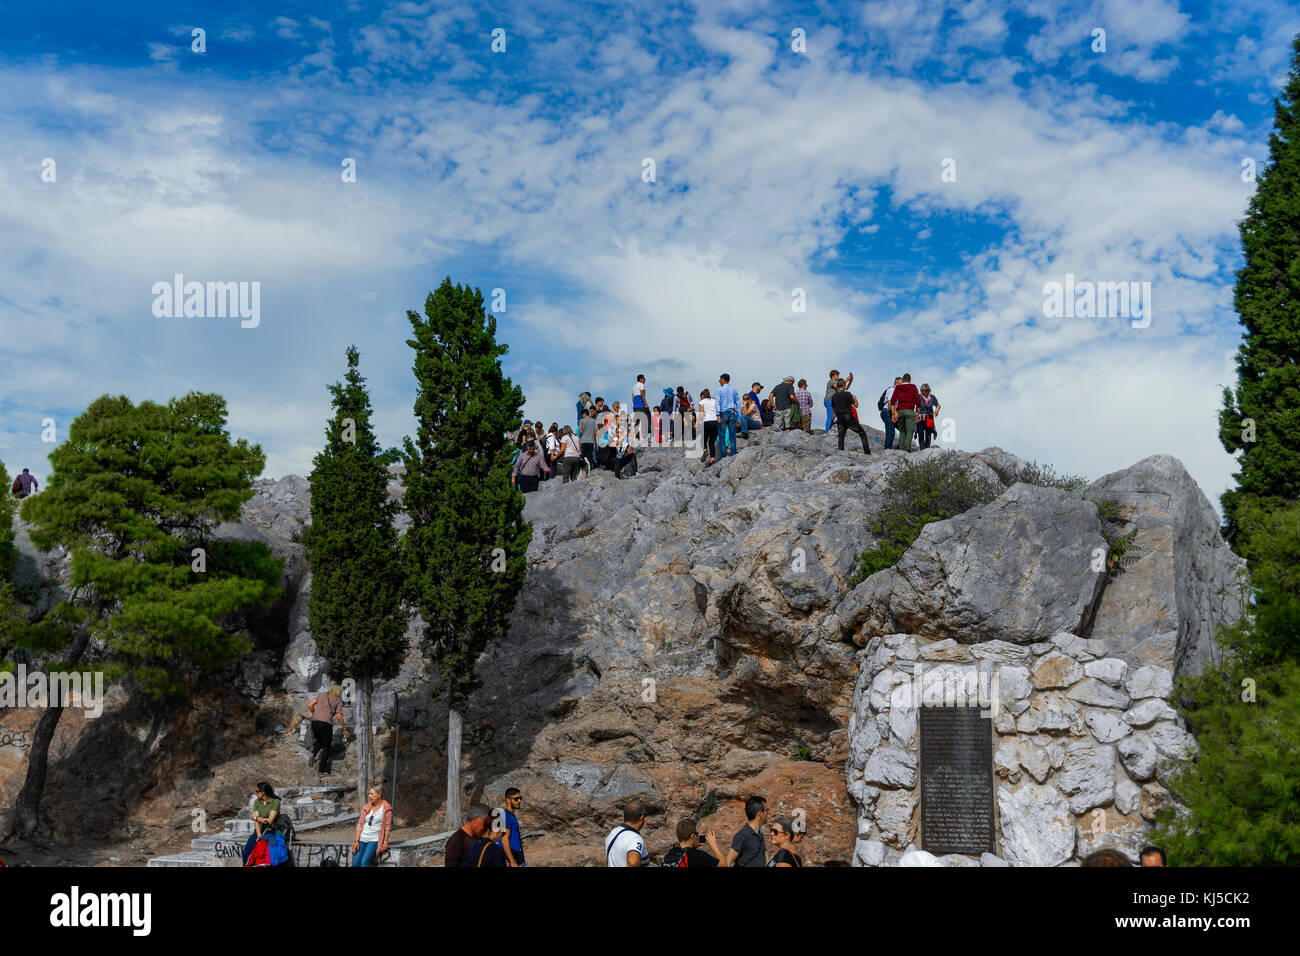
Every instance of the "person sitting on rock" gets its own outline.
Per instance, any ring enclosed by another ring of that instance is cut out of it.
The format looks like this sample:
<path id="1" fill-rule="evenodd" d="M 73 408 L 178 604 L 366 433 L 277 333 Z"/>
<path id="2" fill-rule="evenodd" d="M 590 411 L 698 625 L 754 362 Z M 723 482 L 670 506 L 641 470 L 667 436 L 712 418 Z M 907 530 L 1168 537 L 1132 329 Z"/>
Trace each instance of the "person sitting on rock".
<path id="1" fill-rule="evenodd" d="M 616 446 L 616 453 L 617 457 L 614 470 L 617 478 L 622 479 L 631 475 L 635 475 L 637 470 L 637 462 L 636 453 L 631 441 L 631 427 L 620 430 Z"/>
<path id="2" fill-rule="evenodd" d="M 256 784 L 253 808 L 249 811 L 254 824 L 254 831 L 247 840 L 243 852 L 243 861 L 246 865 L 258 841 L 271 833 L 280 811 L 281 800 L 269 782 L 264 781 Z"/>
<path id="3" fill-rule="evenodd" d="M 389 849 L 388 840 L 392 817 L 392 807 L 383 797 L 383 784 L 376 784 L 368 790 L 368 802 L 362 809 L 357 825 L 352 850 L 353 856 L 352 867 L 373 867 L 376 857 Z"/>

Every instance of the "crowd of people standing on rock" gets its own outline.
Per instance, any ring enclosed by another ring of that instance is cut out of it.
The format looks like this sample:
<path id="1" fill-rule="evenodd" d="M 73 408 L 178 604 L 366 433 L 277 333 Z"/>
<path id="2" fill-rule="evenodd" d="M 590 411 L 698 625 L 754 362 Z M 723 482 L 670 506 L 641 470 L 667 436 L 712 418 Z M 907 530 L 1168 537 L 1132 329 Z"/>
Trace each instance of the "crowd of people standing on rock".
<path id="1" fill-rule="evenodd" d="M 657 444 L 698 441 L 702 447 L 701 462 L 707 467 L 738 451 L 738 442 L 748 440 L 752 432 L 764 429 L 812 431 L 814 399 L 806 381 L 789 374 L 764 397 L 762 383 L 755 381 L 743 396 L 731 384 L 730 374 L 720 374 L 716 394 L 706 387 L 695 400 L 685 386 L 664 387 L 658 403 L 651 403 L 644 374 L 637 376 L 630 406 L 581 393 L 575 405 L 576 421 L 573 426 L 552 422 L 548 430 L 542 423 L 525 420 L 521 428 L 507 437 L 515 448 L 510 482 L 525 493 L 537 490 L 541 482 L 558 475 L 567 483 L 598 468 L 611 471 L 620 479 L 637 474 L 637 448 Z M 895 378 L 876 401 L 885 432 L 884 447 L 911 451 L 914 438 L 920 449 L 930 448 L 936 434 L 935 421 L 941 405 L 928 384 L 914 385 L 909 372 Z M 822 404 L 826 412 L 825 434 L 838 429 L 838 448 L 843 451 L 846 434 L 852 430 L 861 441 L 864 453 L 870 454 L 868 437 L 859 419 L 859 400 L 850 390 L 854 375 L 841 378 L 838 370 L 830 370 Z"/>

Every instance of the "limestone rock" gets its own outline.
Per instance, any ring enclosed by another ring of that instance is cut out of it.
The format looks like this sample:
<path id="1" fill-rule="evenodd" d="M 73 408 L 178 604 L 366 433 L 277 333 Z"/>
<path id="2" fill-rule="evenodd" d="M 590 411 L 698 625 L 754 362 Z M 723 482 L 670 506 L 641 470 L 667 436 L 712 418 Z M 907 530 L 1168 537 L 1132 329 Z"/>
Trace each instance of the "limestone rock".
<path id="1" fill-rule="evenodd" d="M 1013 866 L 1056 866 L 1071 858 L 1075 841 L 1073 821 L 1065 798 L 1053 787 L 1029 783 L 1014 791 L 999 786 L 997 795 L 998 809 L 1003 835 L 1003 858 Z"/>
<path id="2" fill-rule="evenodd" d="M 1116 746 L 1120 761 L 1127 773 L 1134 781 L 1143 782 L 1151 779 L 1155 773 L 1158 755 L 1156 749 L 1150 742 L 1145 734 L 1135 734 L 1120 741 Z"/>
<path id="3" fill-rule="evenodd" d="M 1054 651 L 1042 657 L 1035 663 L 1032 673 L 1033 686 L 1039 689 L 1068 688 L 1084 677 L 1084 667 L 1074 658 Z"/>
<path id="4" fill-rule="evenodd" d="M 1159 656 L 1164 657 L 1164 635 L 1174 635 L 1172 654 L 1168 657 L 1174 673 L 1196 673 L 1218 657 L 1214 649 L 1215 628 L 1240 616 L 1246 596 L 1241 577 L 1244 565 L 1222 538 L 1217 512 L 1180 462 L 1168 455 L 1156 455 L 1093 482 L 1082 494 L 1092 501 L 1112 500 L 1122 505 L 1123 531 L 1134 536 L 1127 555 L 1136 558 L 1108 582 L 1093 620 L 1092 636 L 1105 642 L 1109 656 L 1122 657 L 1139 664 L 1154 662 L 1143 660 L 1146 642 L 1155 642 Z"/>
<path id="5" fill-rule="evenodd" d="M 1016 725 L 1018 731 L 1022 733 L 1042 733 L 1081 735 L 1085 732 L 1085 723 L 1076 705 L 1060 692 L 1046 692 L 1037 695 L 1032 699 L 1028 708 L 1017 718 Z"/>
<path id="6" fill-rule="evenodd" d="M 916 825 L 913 818 L 916 814 L 918 798 L 916 794 L 908 790 L 891 790 L 883 792 L 877 801 L 875 809 L 875 822 L 882 840 L 887 845 L 902 849 L 914 841 L 916 834 Z"/>
<path id="7" fill-rule="evenodd" d="M 970 648 L 949 638 L 921 647 L 918 654 L 919 659 L 929 662 L 937 662 L 968 663 L 973 659 Z"/>
<path id="8" fill-rule="evenodd" d="M 1138 853 L 1145 842 L 1146 825 L 1140 820 L 1120 813 L 1111 808 L 1098 808 L 1092 810 L 1076 822 L 1076 855 L 1081 858 L 1102 849 L 1113 849 L 1121 851 L 1135 864 L 1138 859 Z"/>
<path id="9" fill-rule="evenodd" d="M 1084 711 L 1084 718 L 1094 737 L 1101 743 L 1112 743 L 1131 733 L 1131 726 L 1117 714 L 1108 710 L 1090 708 Z"/>
<path id="10" fill-rule="evenodd" d="M 1158 720 L 1175 720 L 1178 716 L 1177 712 L 1162 699 L 1154 698 L 1148 698 L 1140 702 L 1124 713 L 1124 720 L 1129 724 L 1135 727 L 1146 727 Z"/>
<path id="11" fill-rule="evenodd" d="M 855 862 L 859 865 L 877 867 L 883 865 L 885 858 L 885 845 L 878 840 L 858 839 L 855 848 Z"/>
<path id="12" fill-rule="evenodd" d="M 1148 732 L 1150 740 L 1161 756 L 1173 761 L 1184 761 L 1193 757 L 1197 749 L 1195 738 L 1175 722 L 1171 720 L 1162 720 L 1153 726 Z"/>
<path id="13" fill-rule="evenodd" d="M 836 611 L 839 621 L 859 624 L 862 636 L 904 631 L 936 639 L 952 638 L 967 643 L 999 639 L 1025 645 L 1080 626 L 1102 582 L 1090 567 L 1092 549 L 1104 546 L 1095 506 L 1057 490 L 1017 484 L 991 503 L 956 517 L 927 525 L 896 566 L 871 576 L 851 593 Z"/>
<path id="14" fill-rule="evenodd" d="M 1172 675 L 1170 671 L 1162 667 L 1148 665 L 1137 669 L 1128 680 L 1127 687 L 1129 695 L 1134 699 L 1151 698 L 1167 698 L 1172 691 Z"/>
<path id="15" fill-rule="evenodd" d="M 901 867 L 935 867 L 945 865 L 939 858 L 926 851 L 913 848 L 909 848 L 904 852 L 897 865 Z"/>
<path id="16" fill-rule="evenodd" d="M 1130 701 L 1128 695 L 1121 690 L 1116 689 L 1094 678 L 1087 677 L 1071 688 L 1068 692 L 1068 696 L 1072 699 L 1091 706 L 1105 707 L 1126 708 Z"/>
<path id="17" fill-rule="evenodd" d="M 1084 667 L 1086 676 L 1095 678 L 1113 687 L 1118 687 L 1123 684 L 1129 668 L 1126 662 L 1117 658 L 1105 658 L 1089 662 Z M 1129 689 L 1130 696 L 1137 696 Z"/>
<path id="18" fill-rule="evenodd" d="M 1140 806 L 1142 793 L 1139 787 L 1130 780 L 1125 779 L 1117 783 L 1115 791 L 1115 808 L 1119 813 L 1130 815 L 1138 811 Z"/>
<path id="19" fill-rule="evenodd" d="M 889 747 L 881 747 L 873 752 L 864 769 L 863 778 L 866 783 L 884 788 L 912 787 L 916 785 L 917 771 L 917 757 L 910 752 Z"/>
<path id="20" fill-rule="evenodd" d="M 1066 795 L 1070 797 L 1069 808 L 1073 814 L 1081 814 L 1092 808 L 1112 802 L 1115 782 L 1114 753 L 1110 746 L 1082 741 L 1077 741 L 1066 746 L 1064 764 L 1055 781 L 1056 786 Z"/>

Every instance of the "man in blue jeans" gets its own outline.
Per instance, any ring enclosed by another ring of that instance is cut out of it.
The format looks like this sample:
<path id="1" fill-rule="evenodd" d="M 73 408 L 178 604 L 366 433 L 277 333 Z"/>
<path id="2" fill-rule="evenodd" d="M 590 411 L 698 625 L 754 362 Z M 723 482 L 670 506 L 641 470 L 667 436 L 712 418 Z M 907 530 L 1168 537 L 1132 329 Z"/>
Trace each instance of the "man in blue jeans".
<path id="1" fill-rule="evenodd" d="M 831 401 L 837 390 L 837 382 L 839 378 L 838 370 L 831 369 L 824 396 L 824 405 L 826 412 L 826 434 L 830 434 L 831 429 L 835 418 Z M 853 376 L 851 372 L 846 380 L 850 387 L 853 380 Z"/>
<path id="2" fill-rule="evenodd" d="M 895 378 L 892 386 L 886 388 L 878 400 L 878 405 L 885 432 L 884 449 L 893 449 L 896 430 L 896 426 L 890 406 L 894 391 L 902 381 L 902 376 Z"/>
<path id="3" fill-rule="evenodd" d="M 737 453 L 736 427 L 739 417 L 740 400 L 738 392 L 729 385 L 730 375 L 725 373 L 719 377 L 719 388 L 716 400 L 719 424 L 719 459 L 727 456 L 729 447 L 732 455 Z"/>

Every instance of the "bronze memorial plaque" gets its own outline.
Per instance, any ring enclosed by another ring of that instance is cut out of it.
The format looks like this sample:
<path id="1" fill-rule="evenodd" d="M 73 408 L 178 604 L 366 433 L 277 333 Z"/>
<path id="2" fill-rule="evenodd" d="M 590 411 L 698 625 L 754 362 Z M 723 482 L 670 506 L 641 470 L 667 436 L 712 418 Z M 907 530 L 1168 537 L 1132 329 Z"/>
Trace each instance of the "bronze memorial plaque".
<path id="1" fill-rule="evenodd" d="M 919 712 L 922 849 L 934 854 L 994 852 L 994 835 L 991 718 L 981 716 L 980 707 L 950 706 L 921 706 Z"/>

